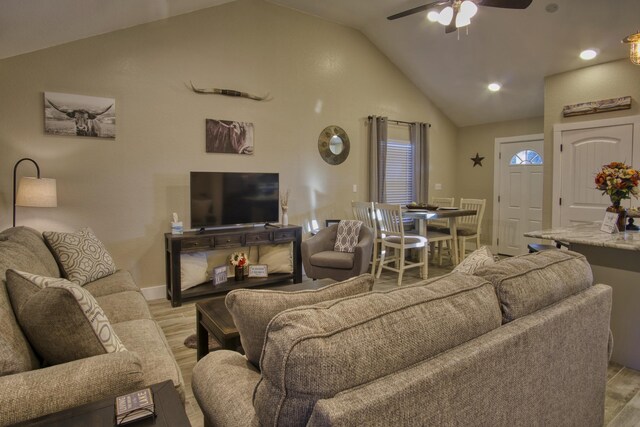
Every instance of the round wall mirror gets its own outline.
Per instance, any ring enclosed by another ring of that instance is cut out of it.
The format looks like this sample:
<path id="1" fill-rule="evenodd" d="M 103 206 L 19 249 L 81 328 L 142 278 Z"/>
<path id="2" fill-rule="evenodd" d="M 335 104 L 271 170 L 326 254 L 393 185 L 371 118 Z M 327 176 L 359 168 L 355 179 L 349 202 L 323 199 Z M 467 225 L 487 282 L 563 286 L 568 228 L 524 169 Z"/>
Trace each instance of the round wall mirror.
<path id="1" fill-rule="evenodd" d="M 332 125 L 325 128 L 321 133 L 318 140 L 318 149 L 321 156 L 328 164 L 337 165 L 345 161 L 348 156 L 350 148 L 349 138 L 344 130 L 337 126 Z"/>

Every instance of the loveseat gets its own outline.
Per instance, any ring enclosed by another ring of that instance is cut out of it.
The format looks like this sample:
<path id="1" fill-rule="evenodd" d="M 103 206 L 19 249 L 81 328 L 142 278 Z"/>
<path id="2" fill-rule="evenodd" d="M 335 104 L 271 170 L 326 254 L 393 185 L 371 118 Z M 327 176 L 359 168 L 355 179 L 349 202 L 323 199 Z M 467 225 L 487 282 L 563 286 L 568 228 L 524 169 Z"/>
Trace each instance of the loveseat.
<path id="1" fill-rule="evenodd" d="M 527 426 L 531 425 L 602 426 L 609 350 L 610 286 L 594 284 L 590 267 L 582 255 L 566 251 L 547 251 L 479 265 L 473 274 L 455 272 L 416 285 L 404 286 L 385 292 L 369 292 L 320 303 L 292 308 L 275 315 L 266 326 L 264 343 L 258 366 L 237 352 L 215 351 L 199 361 L 193 370 L 192 388 L 205 416 L 205 426 L 388 426 L 392 425 L 425 426 L 475 425 L 490 426 Z"/>
<path id="2" fill-rule="evenodd" d="M 119 270 L 81 286 L 92 295 L 111 325 L 110 331 L 119 337 L 120 346 L 117 351 L 54 364 L 45 359 L 36 351 L 17 319 L 18 307 L 12 307 L 12 299 L 28 300 L 33 294 L 9 295 L 7 288 L 7 275 L 16 275 L 15 271 L 51 278 L 61 278 L 61 272 L 56 259 L 44 241 L 41 233 L 27 227 L 16 227 L 0 232 L 0 425 L 6 425 L 52 413 L 111 396 L 125 394 L 165 380 L 172 380 L 179 394 L 184 399 L 183 378 L 160 326 L 153 318 L 142 294 L 127 271 Z M 77 350 L 68 343 L 82 336 L 78 327 L 66 331 L 55 331 L 60 342 L 51 344 L 44 353 L 49 354 L 58 350 L 69 353 L 71 358 L 84 346 L 76 342 Z M 70 313 L 58 313 L 59 318 L 51 319 L 52 324 L 57 320 L 66 321 Z M 35 325 L 45 330 L 44 340 L 52 337 L 46 330 L 47 324 Z M 14 288 L 14 293 L 26 292 L 29 286 Z"/>

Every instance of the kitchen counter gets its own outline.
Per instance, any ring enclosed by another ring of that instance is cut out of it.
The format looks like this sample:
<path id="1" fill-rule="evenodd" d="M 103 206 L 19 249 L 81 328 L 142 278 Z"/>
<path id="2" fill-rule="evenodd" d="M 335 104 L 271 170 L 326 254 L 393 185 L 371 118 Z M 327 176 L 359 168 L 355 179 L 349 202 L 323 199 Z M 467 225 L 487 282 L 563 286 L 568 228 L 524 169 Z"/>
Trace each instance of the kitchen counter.
<path id="1" fill-rule="evenodd" d="M 640 370 L 640 251 L 640 231 L 627 231 L 623 233 L 610 234 L 600 231 L 601 221 L 562 228 L 528 232 L 524 236 L 559 241 L 568 243 L 570 250 L 584 254 L 591 265 L 595 283 L 607 284 L 613 288 L 613 301 L 611 319 L 611 326 L 614 342 L 612 360 L 630 368 Z"/>
<path id="2" fill-rule="evenodd" d="M 569 227 L 527 232 L 523 235 L 527 237 L 546 239 L 565 242 L 572 244 L 578 244 L 628 250 L 640 251 L 640 231 L 627 231 L 623 233 L 610 234 L 600 230 L 601 222 L 595 222 L 593 223 L 587 223 Z"/>

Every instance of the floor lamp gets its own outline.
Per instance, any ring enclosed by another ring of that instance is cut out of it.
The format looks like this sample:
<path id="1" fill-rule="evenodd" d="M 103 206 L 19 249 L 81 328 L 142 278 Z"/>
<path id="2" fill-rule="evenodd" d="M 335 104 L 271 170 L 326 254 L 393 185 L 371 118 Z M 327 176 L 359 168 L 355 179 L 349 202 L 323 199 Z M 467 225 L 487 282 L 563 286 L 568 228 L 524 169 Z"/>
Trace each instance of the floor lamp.
<path id="1" fill-rule="evenodd" d="M 33 207 L 57 207 L 57 198 L 56 179 L 40 178 L 40 169 L 37 163 L 32 158 L 21 158 L 15 165 L 13 171 L 13 225 L 15 228 L 16 220 L 16 206 Z M 16 174 L 18 166 L 22 161 L 30 161 L 35 165 L 37 173 L 37 177 L 22 177 L 20 181 L 16 192 Z"/>

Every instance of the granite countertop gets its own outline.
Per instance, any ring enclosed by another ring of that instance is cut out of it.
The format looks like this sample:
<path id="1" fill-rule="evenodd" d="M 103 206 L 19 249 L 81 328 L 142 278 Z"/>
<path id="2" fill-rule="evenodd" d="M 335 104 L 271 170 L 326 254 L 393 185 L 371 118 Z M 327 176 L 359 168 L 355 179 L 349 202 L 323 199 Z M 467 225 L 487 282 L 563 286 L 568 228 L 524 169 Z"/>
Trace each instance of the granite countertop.
<path id="1" fill-rule="evenodd" d="M 571 243 L 605 247 L 628 250 L 640 251 L 640 232 L 636 231 L 627 231 L 623 233 L 610 234 L 599 230 L 602 222 L 593 222 L 567 227 L 527 232 L 523 235 L 529 237 L 561 241 Z"/>

